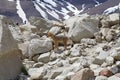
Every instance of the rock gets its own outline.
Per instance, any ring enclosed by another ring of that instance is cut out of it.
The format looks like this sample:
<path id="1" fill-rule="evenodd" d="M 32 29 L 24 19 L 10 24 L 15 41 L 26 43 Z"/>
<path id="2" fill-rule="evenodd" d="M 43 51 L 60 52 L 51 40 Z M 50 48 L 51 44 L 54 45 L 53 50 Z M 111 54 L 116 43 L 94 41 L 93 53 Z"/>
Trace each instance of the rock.
<path id="1" fill-rule="evenodd" d="M 39 68 L 45 64 L 41 62 L 37 62 L 39 63 L 35 63 L 33 66 L 33 68 Z"/>
<path id="2" fill-rule="evenodd" d="M 51 50 L 53 46 L 51 41 L 47 38 L 48 39 L 32 39 L 29 44 L 28 51 L 29 49 L 29 57 L 31 58 L 36 54 L 44 53 L 50 51 Z"/>
<path id="3" fill-rule="evenodd" d="M 114 76 L 109 77 L 108 80 L 120 80 L 120 78 L 116 76 L 112 75 Z"/>
<path id="4" fill-rule="evenodd" d="M 96 43 L 95 39 L 83 38 L 82 40 L 81 38 L 81 43 L 85 43 L 89 45 L 95 45 Z"/>
<path id="5" fill-rule="evenodd" d="M 96 19 L 92 19 L 90 16 L 86 15 L 82 15 L 80 16 L 74 16 L 70 18 L 65 21 L 66 26 L 70 27 L 69 28 L 68 35 L 69 38 L 75 42 L 79 42 L 82 38 L 90 38 L 94 36 L 94 33 L 98 31 L 98 27 L 97 29 L 99 21 Z"/>
<path id="6" fill-rule="evenodd" d="M 70 56 L 75 57 L 77 57 L 81 55 L 81 48 L 79 44 L 75 44 L 70 50 L 71 54 L 70 52 Z"/>
<path id="7" fill-rule="evenodd" d="M 66 76 L 67 80 L 70 80 L 71 78 L 75 73 L 73 72 L 69 72 Z"/>
<path id="8" fill-rule="evenodd" d="M 63 62 L 61 61 L 60 61 L 56 63 L 56 66 L 61 67 L 63 66 Z"/>
<path id="9" fill-rule="evenodd" d="M 96 57 L 103 60 L 107 59 L 105 58 L 108 57 L 110 54 L 106 51 L 101 50 L 98 56 Z"/>
<path id="10" fill-rule="evenodd" d="M 72 80 L 87 80 L 92 77 L 94 77 L 94 72 L 88 68 L 85 68 L 81 70 L 76 73 L 75 74 L 71 79 Z"/>
<path id="11" fill-rule="evenodd" d="M 69 58 L 69 63 L 72 64 L 80 58 L 78 57 L 72 57 L 74 58 Z"/>
<path id="12" fill-rule="evenodd" d="M 114 75 L 120 78 L 120 73 L 117 73 Z"/>
<path id="13" fill-rule="evenodd" d="M 94 79 L 97 80 L 107 80 L 109 79 L 105 76 L 98 76 Z"/>
<path id="14" fill-rule="evenodd" d="M 24 31 L 28 31 L 32 33 L 33 33 L 37 32 L 37 30 L 36 26 L 35 26 L 28 24 L 23 24 L 25 25 L 20 25 L 19 27 L 21 32 L 23 33 Z"/>
<path id="15" fill-rule="evenodd" d="M 112 71 L 111 71 L 106 68 L 104 69 L 101 71 L 100 71 L 99 75 L 104 76 L 108 76 L 106 77 L 112 76 L 113 72 L 112 74 Z"/>
<path id="16" fill-rule="evenodd" d="M 102 37 L 101 33 L 97 32 L 95 33 L 94 34 L 94 35 L 96 42 L 100 42 L 98 43 L 102 42 Z"/>
<path id="17" fill-rule="evenodd" d="M 109 20 L 103 19 L 102 21 L 101 19 L 102 28 L 109 28 L 110 27 Z"/>
<path id="18" fill-rule="evenodd" d="M 33 16 L 29 18 L 29 20 L 30 24 L 36 26 L 38 31 L 43 33 L 44 32 L 50 29 L 52 25 L 53 24 L 48 21 L 44 19 L 37 17 L 33 17 Z"/>
<path id="19" fill-rule="evenodd" d="M 111 14 L 107 17 L 109 17 L 110 24 L 111 26 L 117 24 L 119 24 L 119 13 L 114 13 L 112 14 Z"/>
<path id="20" fill-rule="evenodd" d="M 57 77 L 57 76 L 61 74 L 63 70 L 60 70 L 58 69 L 51 72 L 51 77 L 49 78 L 54 79 Z"/>
<path id="21" fill-rule="evenodd" d="M 112 65 L 114 62 L 114 58 L 109 56 L 109 57 L 106 58 L 106 61 L 107 65 Z"/>
<path id="22" fill-rule="evenodd" d="M 42 79 L 43 77 L 46 73 L 47 72 L 43 69 L 45 68 L 31 68 L 28 70 L 28 74 L 29 74 L 31 79 L 33 80 L 34 79 Z"/>
<path id="23" fill-rule="evenodd" d="M 4 16 L 0 15 L 0 65 L 1 63 L 0 70 L 0 80 L 11 80 L 9 79 L 13 80 L 20 74 L 22 65 L 22 61 L 20 59 L 22 53 L 21 52 L 18 48 L 18 46 L 10 31 L 8 27 L 10 23 L 11 22 L 12 22 L 11 20 Z"/>
<path id="24" fill-rule="evenodd" d="M 55 35 L 59 33 L 61 28 L 56 26 L 53 27 L 48 31 L 54 34 Z"/>
<path id="25" fill-rule="evenodd" d="M 46 63 L 50 61 L 50 53 L 49 52 L 47 53 L 42 54 L 38 57 L 38 61 L 41 62 Z"/>
<path id="26" fill-rule="evenodd" d="M 31 69 L 35 63 L 34 61 L 29 61 L 28 59 L 24 59 L 23 64 L 27 71 L 30 67 Z"/>
<path id="27" fill-rule="evenodd" d="M 53 61 L 57 59 L 57 54 L 53 52 L 52 54 L 51 52 L 50 59 L 52 61 Z"/>
<path id="28" fill-rule="evenodd" d="M 111 51 L 110 57 L 111 56 L 116 60 L 120 60 L 120 47 L 118 47 L 116 48 Z"/>
<path id="29" fill-rule="evenodd" d="M 26 57 L 29 57 L 28 49 L 29 43 L 29 41 L 26 41 L 26 42 L 19 44 L 18 43 L 19 48 L 22 52 L 22 55 Z"/>
<path id="30" fill-rule="evenodd" d="M 92 63 L 95 64 L 102 65 L 104 61 L 104 59 L 96 58 L 95 58 Z"/>
<path id="31" fill-rule="evenodd" d="M 109 68 L 112 73 L 115 74 L 119 71 L 119 69 L 117 65 L 113 65 Z"/>
<path id="32" fill-rule="evenodd" d="M 20 30 L 19 26 L 16 26 L 12 24 L 8 24 L 10 25 L 8 26 L 13 36 L 17 43 L 19 43 L 23 42 L 22 35 L 20 31 Z"/>

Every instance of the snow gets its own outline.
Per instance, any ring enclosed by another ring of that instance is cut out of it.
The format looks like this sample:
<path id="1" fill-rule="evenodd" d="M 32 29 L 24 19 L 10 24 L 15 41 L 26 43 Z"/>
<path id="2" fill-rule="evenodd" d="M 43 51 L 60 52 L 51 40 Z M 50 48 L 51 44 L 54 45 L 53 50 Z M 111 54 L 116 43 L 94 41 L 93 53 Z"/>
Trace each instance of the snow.
<path id="1" fill-rule="evenodd" d="M 78 12 L 80 13 L 84 11 L 85 9 L 85 4 L 82 4 L 82 9 Z"/>
<path id="2" fill-rule="evenodd" d="M 22 20 L 24 24 L 26 21 L 27 25 L 29 23 L 26 17 L 26 15 L 22 8 L 20 4 L 20 0 L 16 0 L 16 3 L 17 7 L 16 5 L 17 13 Z"/>
<path id="3" fill-rule="evenodd" d="M 59 20 L 60 18 L 58 14 L 54 11 L 56 9 L 52 8 L 53 7 L 49 5 L 49 6 L 52 10 L 48 10 L 50 9 L 46 8 L 45 4 L 46 5 L 48 6 L 48 4 L 46 4 L 42 2 L 41 3 L 37 3 L 43 8 L 46 9 L 46 12 L 56 19 Z"/>
<path id="4" fill-rule="evenodd" d="M 65 8 L 62 7 L 61 10 L 63 13 L 69 13 L 71 11 L 69 11 Z"/>
<path id="5" fill-rule="evenodd" d="M 34 0 L 33 2 L 36 9 L 41 15 L 44 19 L 48 19 L 48 17 L 46 13 L 39 7 L 37 3 L 36 4 Z"/>
<path id="6" fill-rule="evenodd" d="M 57 7 L 57 4 L 52 0 L 42 0 L 45 2 L 50 4 L 54 7 Z"/>
<path id="7" fill-rule="evenodd" d="M 109 14 L 116 11 L 118 9 L 120 9 L 120 3 L 116 6 L 114 6 L 107 9 L 102 13 L 104 14 Z"/>
<path id="8" fill-rule="evenodd" d="M 80 11 L 74 6 L 68 2 L 67 1 L 63 1 L 65 4 L 62 3 L 62 5 L 60 1 L 54 0 L 42 0 L 44 1 L 38 0 L 37 0 L 33 1 L 33 2 L 36 9 L 41 15 L 43 18 L 48 19 L 48 15 L 52 16 L 53 17 L 58 20 L 61 20 L 61 17 L 58 15 L 63 15 L 64 20 L 65 19 L 68 19 L 70 16 L 67 14 L 70 12 L 74 13 L 76 15 L 83 11 L 84 11 L 85 7 L 84 6 L 86 5 L 82 5 L 82 9 Z M 65 7 L 61 7 L 61 10 L 57 10 L 56 8 L 60 6 L 57 5 L 61 5 Z M 67 3 L 67 7 L 66 5 Z"/>
<path id="9" fill-rule="evenodd" d="M 96 0 L 94 0 L 96 4 L 95 7 L 96 7 L 102 4 L 103 3 L 100 3 Z"/>
<path id="10" fill-rule="evenodd" d="M 78 15 L 80 12 L 77 8 L 68 2 L 66 2 L 68 6 L 67 7 L 70 11 L 74 12 L 75 15 Z"/>
<path id="11" fill-rule="evenodd" d="M 9 0 L 7 1 L 13 2 L 15 0 Z"/>

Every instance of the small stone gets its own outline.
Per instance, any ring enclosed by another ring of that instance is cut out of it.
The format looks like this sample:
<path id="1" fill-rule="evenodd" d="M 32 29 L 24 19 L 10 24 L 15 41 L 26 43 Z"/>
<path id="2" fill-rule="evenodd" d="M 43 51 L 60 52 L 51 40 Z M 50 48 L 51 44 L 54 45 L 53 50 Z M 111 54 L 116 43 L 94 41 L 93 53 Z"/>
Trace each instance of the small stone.
<path id="1" fill-rule="evenodd" d="M 78 57 L 74 57 L 69 59 L 69 63 L 72 64 L 79 59 Z"/>
<path id="2" fill-rule="evenodd" d="M 35 68 L 39 68 L 44 65 L 42 62 L 37 62 L 39 63 L 36 63 L 32 66 Z"/>
<path id="3" fill-rule="evenodd" d="M 99 74 L 99 75 L 103 76 L 107 76 L 108 77 L 112 75 L 113 74 L 112 71 L 111 71 L 106 68 L 102 70 L 101 70 Z"/>
<path id="4" fill-rule="evenodd" d="M 50 61 L 50 53 L 49 52 L 47 53 L 42 54 L 38 57 L 38 61 L 41 62 L 46 63 Z"/>
<path id="5" fill-rule="evenodd" d="M 41 79 L 46 73 L 43 68 L 31 68 L 28 70 L 28 74 L 29 74 L 31 79 Z"/>
<path id="6" fill-rule="evenodd" d="M 51 79 L 55 79 L 57 76 L 61 74 L 63 70 L 58 70 L 60 69 L 52 71 L 51 75 Z"/>
<path id="7" fill-rule="evenodd" d="M 114 58 L 109 56 L 109 57 L 106 58 L 106 61 L 107 65 L 112 65 L 114 62 Z"/>
<path id="8" fill-rule="evenodd" d="M 63 62 L 61 60 L 59 63 L 58 61 L 56 65 L 59 67 L 62 67 L 63 66 Z"/>
<path id="9" fill-rule="evenodd" d="M 105 76 L 98 76 L 94 79 L 97 80 L 107 80 L 109 79 Z"/>
<path id="10" fill-rule="evenodd" d="M 109 76 L 108 80 L 120 80 L 120 78 L 114 75 L 110 77 Z"/>
<path id="11" fill-rule="evenodd" d="M 117 73 L 119 70 L 118 66 L 116 65 L 112 65 L 112 67 L 110 67 L 110 72 L 111 70 L 113 74 Z"/>
<path id="12" fill-rule="evenodd" d="M 71 80 L 87 80 L 92 77 L 94 77 L 94 72 L 88 68 L 83 68 L 85 69 L 82 69 L 76 73 L 74 73 L 76 74 L 72 76 Z"/>
<path id="13" fill-rule="evenodd" d="M 97 58 L 96 57 L 93 61 L 93 65 L 94 64 L 102 65 L 104 61 L 104 60 Z"/>

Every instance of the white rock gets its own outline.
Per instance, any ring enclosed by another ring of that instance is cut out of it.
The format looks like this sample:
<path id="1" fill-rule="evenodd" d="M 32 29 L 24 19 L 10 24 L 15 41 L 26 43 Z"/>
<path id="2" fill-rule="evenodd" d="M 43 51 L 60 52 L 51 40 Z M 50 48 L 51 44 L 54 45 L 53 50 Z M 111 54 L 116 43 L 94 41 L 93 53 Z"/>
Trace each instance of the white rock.
<path id="1" fill-rule="evenodd" d="M 114 62 L 114 58 L 109 56 L 109 57 L 106 58 L 106 61 L 107 65 L 112 65 Z"/>
<path id="2" fill-rule="evenodd" d="M 98 76 L 94 79 L 97 80 L 107 80 L 109 79 L 105 76 Z"/>
<path id="3" fill-rule="evenodd" d="M 118 69 L 117 65 L 111 65 L 113 66 L 109 68 L 110 70 L 110 72 L 111 70 L 113 74 L 117 73 L 119 71 L 119 67 Z"/>
<path id="4" fill-rule="evenodd" d="M 95 45 L 96 44 L 96 40 L 95 39 L 83 38 L 82 40 L 81 38 L 81 43 L 85 43 L 89 45 Z"/>
<path id="5" fill-rule="evenodd" d="M 31 79 L 41 79 L 46 73 L 44 69 L 45 68 L 31 68 L 28 70 L 28 74 L 29 74 Z"/>
<path id="6" fill-rule="evenodd" d="M 49 52 L 47 53 L 42 54 L 38 57 L 38 61 L 41 62 L 46 63 L 50 61 L 50 53 Z"/>
<path id="7" fill-rule="evenodd" d="M 80 53 L 81 47 L 78 45 L 80 44 L 76 44 L 73 46 L 74 47 L 70 49 L 70 53 L 71 51 L 70 55 L 73 57 L 77 57 L 81 55 L 81 51 Z"/>
<path id="8" fill-rule="evenodd" d="M 51 50 L 53 45 L 52 46 L 52 42 L 48 39 L 32 39 L 30 42 L 28 49 L 29 49 L 29 57 L 31 57 L 36 54 L 43 53 L 47 52 Z"/>
<path id="9" fill-rule="evenodd" d="M 114 76 L 109 77 L 108 80 L 120 80 L 120 78 L 116 76 L 112 75 Z"/>
<path id="10" fill-rule="evenodd" d="M 61 74 L 63 70 L 60 70 L 58 69 L 51 72 L 51 79 L 55 79 L 57 76 Z"/>
<path id="11" fill-rule="evenodd" d="M 89 15 L 89 19 L 88 16 L 82 15 L 85 17 L 78 16 L 74 16 L 70 18 L 65 21 L 66 26 L 70 27 L 69 28 L 68 35 L 68 37 L 71 37 L 69 38 L 76 42 L 78 42 L 83 38 L 88 38 L 93 37 L 94 33 L 98 31 L 97 27 L 98 25 L 98 20 L 94 19 L 92 19 Z"/>

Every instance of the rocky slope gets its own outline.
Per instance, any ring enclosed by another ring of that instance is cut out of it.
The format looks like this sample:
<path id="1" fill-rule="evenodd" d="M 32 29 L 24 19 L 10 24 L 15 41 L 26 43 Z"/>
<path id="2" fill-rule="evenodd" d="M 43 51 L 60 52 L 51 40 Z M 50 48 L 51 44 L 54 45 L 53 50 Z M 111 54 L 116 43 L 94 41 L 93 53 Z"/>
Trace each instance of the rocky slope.
<path id="1" fill-rule="evenodd" d="M 35 16 L 46 19 L 47 20 L 59 20 L 57 21 L 68 19 L 69 17 L 74 15 L 87 13 L 90 14 L 104 14 L 102 13 L 108 14 L 116 12 L 120 12 L 119 11 L 120 4 L 119 6 L 120 0 L 3 0 L 5 1 L 1 0 L 0 1 L 0 14 L 4 15 L 10 18 L 15 22 L 24 23 L 28 23 L 28 19 L 32 16 Z"/>
<path id="2" fill-rule="evenodd" d="M 32 24 L 27 24 L 15 25 L 10 23 L 8 27 L 11 31 L 15 40 L 19 47 L 19 48 L 22 52 L 22 62 L 24 66 L 21 71 L 21 75 L 20 73 L 17 80 L 104 80 L 111 80 L 115 79 L 116 80 L 120 80 L 120 51 L 120 27 L 119 14 L 116 13 L 109 15 L 92 15 L 92 16 L 84 14 L 85 15 L 80 15 L 74 16 L 66 20 L 61 22 L 42 19 L 37 17 L 32 17 L 29 22 Z M 53 51 L 53 40 L 49 37 L 47 36 L 47 32 L 51 32 L 58 36 L 67 36 L 71 41 L 68 41 L 68 45 L 66 50 L 65 51 L 63 45 L 59 45 L 59 49 L 54 49 Z M 71 43 L 72 40 L 73 43 Z"/>

